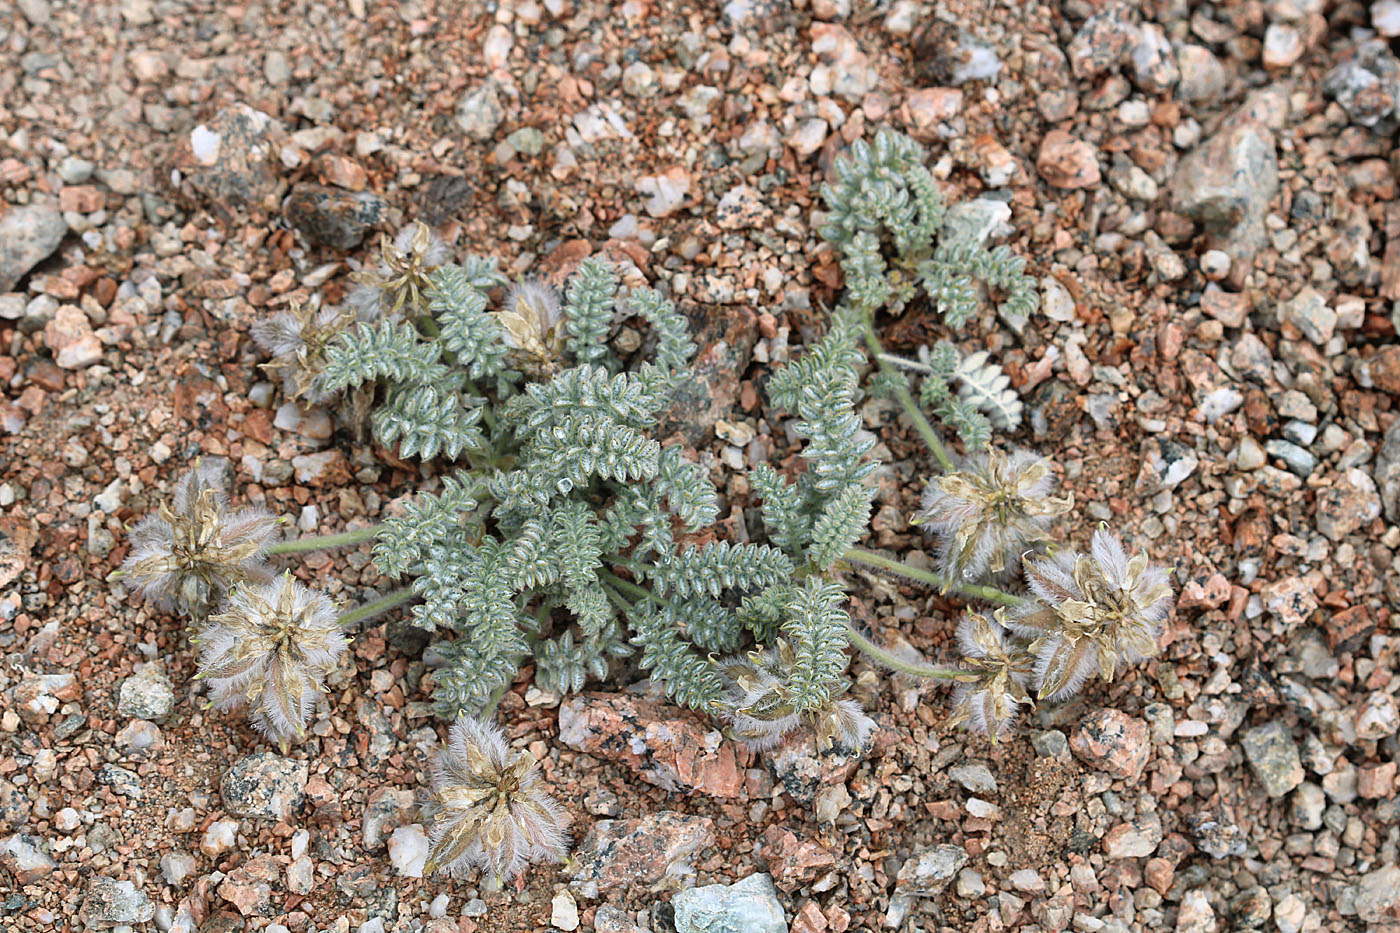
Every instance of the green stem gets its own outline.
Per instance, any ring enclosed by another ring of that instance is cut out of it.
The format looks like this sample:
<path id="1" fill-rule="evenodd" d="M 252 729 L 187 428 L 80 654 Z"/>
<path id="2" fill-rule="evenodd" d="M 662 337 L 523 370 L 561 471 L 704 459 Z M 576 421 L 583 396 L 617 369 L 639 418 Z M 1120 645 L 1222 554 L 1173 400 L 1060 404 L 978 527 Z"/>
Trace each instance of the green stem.
<path id="1" fill-rule="evenodd" d="M 382 526 L 374 525 L 363 528 L 334 534 L 308 536 L 279 542 L 269 547 L 267 551 L 268 555 L 288 554 L 330 549 L 358 544 L 373 538 Z"/>
<path id="2" fill-rule="evenodd" d="M 901 562 L 861 548 L 852 547 L 843 555 L 846 560 L 881 569 L 904 576 L 909 579 L 936 587 L 945 592 L 950 590 L 965 595 L 1008 606 L 1014 606 L 1025 602 L 1023 598 L 991 586 L 954 583 L 934 572 L 918 569 Z"/>
<path id="3" fill-rule="evenodd" d="M 953 668 L 944 668 L 918 664 L 903 660 L 890 652 L 881 648 L 866 638 L 847 620 L 846 625 L 849 638 L 852 644 L 862 652 L 881 664 L 897 672 L 925 679 L 955 680 L 966 676 L 968 672 Z"/>
<path id="4" fill-rule="evenodd" d="M 936 431 L 920 409 L 906 385 L 904 378 L 885 358 L 886 354 L 874 327 L 872 314 L 866 314 L 862 321 L 865 342 L 881 372 L 888 377 L 894 388 L 895 396 L 938 462 L 943 472 L 953 472 L 956 468 Z"/>
<path id="5" fill-rule="evenodd" d="M 605 571 L 599 575 L 605 582 L 615 589 L 632 596 L 639 600 L 653 600 L 653 595 L 638 585 L 609 572 Z"/>
<path id="6" fill-rule="evenodd" d="M 415 598 L 417 594 L 410 588 L 403 588 L 360 606 L 342 615 L 339 621 L 341 628 L 349 629 L 374 617 L 379 614 L 411 600 Z"/>

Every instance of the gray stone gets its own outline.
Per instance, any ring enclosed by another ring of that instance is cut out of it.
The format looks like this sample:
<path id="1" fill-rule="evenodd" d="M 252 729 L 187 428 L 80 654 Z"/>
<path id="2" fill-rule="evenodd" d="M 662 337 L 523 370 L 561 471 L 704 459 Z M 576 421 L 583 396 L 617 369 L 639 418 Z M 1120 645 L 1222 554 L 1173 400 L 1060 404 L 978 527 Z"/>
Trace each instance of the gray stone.
<path id="1" fill-rule="evenodd" d="M 208 123 L 198 125 L 179 138 L 173 165 L 188 182 L 191 189 L 202 198 L 209 208 L 225 218 L 231 217 L 236 209 L 245 207 L 260 210 L 276 210 L 281 189 L 279 152 L 286 133 L 281 124 L 266 113 L 239 102 L 220 110 Z"/>
<path id="2" fill-rule="evenodd" d="M 940 241 L 984 245 L 990 237 L 1010 232 L 1009 222 L 1012 212 L 1005 202 L 990 198 L 978 198 L 958 203 L 947 210 L 940 233 Z"/>
<path id="3" fill-rule="evenodd" d="M 264 75 L 269 84 L 274 85 L 284 84 L 291 78 L 291 70 L 286 55 L 280 50 L 273 49 L 265 55 L 263 67 Z"/>
<path id="4" fill-rule="evenodd" d="M 1210 246 L 1224 251 L 1234 260 L 1251 258 L 1266 241 L 1264 217 L 1279 188 L 1278 165 L 1273 134 L 1262 124 L 1248 119 L 1228 122 L 1223 130 L 1199 145 L 1181 159 L 1170 185 L 1173 202 L 1178 210 L 1199 222 L 1212 240 Z"/>
<path id="5" fill-rule="evenodd" d="M 77 185 L 85 184 L 91 179 L 95 168 L 92 162 L 72 155 L 64 158 L 60 163 L 57 170 L 60 177 L 66 184 Z"/>
<path id="6" fill-rule="evenodd" d="M 490 140 L 505 117 L 505 110 L 501 102 L 496 82 L 489 80 L 483 84 L 467 92 L 460 100 L 457 113 L 457 122 L 461 129 L 474 140 Z"/>
<path id="7" fill-rule="evenodd" d="M 141 799 L 143 795 L 142 784 L 140 777 L 136 772 L 116 765 L 108 763 L 103 765 L 98 769 L 97 776 L 98 782 L 111 788 L 113 793 L 135 800 Z"/>
<path id="8" fill-rule="evenodd" d="M 1317 466 L 1317 458 L 1307 450 L 1291 442 L 1280 439 L 1268 439 L 1265 444 L 1265 449 L 1270 456 L 1283 460 L 1288 469 L 1295 474 L 1304 478 L 1310 475 Z"/>
<path id="9" fill-rule="evenodd" d="M 1387 865 L 1362 876 L 1355 887 L 1355 902 L 1358 918 L 1368 922 L 1379 922 L 1385 920 L 1390 911 L 1400 902 L 1400 867 L 1393 865 Z"/>
<path id="10" fill-rule="evenodd" d="M 1219 98 L 1223 91 L 1226 78 L 1224 70 L 1216 56 L 1204 47 L 1195 45 L 1184 45 L 1177 51 L 1177 61 L 1180 77 L 1176 92 L 1182 99 L 1193 102 L 1207 103 Z"/>
<path id="11" fill-rule="evenodd" d="M 1224 812 L 1220 812 L 1193 822 L 1193 835 L 1197 846 L 1205 853 L 1218 860 L 1243 856 L 1248 850 L 1248 838 L 1243 829 Z"/>
<path id="12" fill-rule="evenodd" d="M 48 841 L 26 834 L 17 833 L 0 842 L 0 866 L 12 873 L 21 884 L 25 884 L 49 874 L 58 865 L 47 851 L 50 847 Z"/>
<path id="13" fill-rule="evenodd" d="M 170 714 L 174 705 L 174 695 L 171 681 L 158 661 L 139 666 L 135 673 L 123 681 L 119 689 L 118 713 L 132 718 L 161 722 Z"/>
<path id="14" fill-rule="evenodd" d="M 543 151 L 547 142 L 545 135 L 538 129 L 534 127 L 524 127 L 514 131 L 507 136 L 506 141 L 517 151 L 530 156 L 539 156 Z"/>
<path id="15" fill-rule="evenodd" d="M 284 207 L 284 216 L 293 227 L 310 241 L 339 250 L 350 250 L 358 247 L 373 228 L 380 223 L 387 207 L 383 199 L 369 192 L 351 192 L 309 183 L 295 185 Z"/>
<path id="16" fill-rule="evenodd" d="M 1393 523 L 1400 523 L 1400 420 L 1396 420 L 1389 428 L 1384 435 L 1380 450 L 1377 456 L 1374 471 L 1374 480 L 1377 485 L 1383 509 L 1387 519 Z"/>
<path id="17" fill-rule="evenodd" d="M 22 277 L 56 250 L 69 230 L 57 206 L 49 204 L 32 204 L 12 209 L 0 217 L 0 292 L 9 292 Z"/>
<path id="18" fill-rule="evenodd" d="M 1323 813 L 1326 807 L 1326 796 L 1322 788 L 1315 783 L 1305 781 L 1297 787 L 1293 794 L 1290 811 L 1291 819 L 1304 831 L 1314 831 L 1321 828 Z"/>
<path id="19" fill-rule="evenodd" d="M 950 844 L 942 844 L 914 856 L 904 862 L 897 875 L 895 888 L 885 920 L 885 927 L 894 928 L 901 926 L 911 907 L 915 897 L 932 897 L 941 893 L 966 865 L 969 859 L 963 847 Z"/>
<path id="20" fill-rule="evenodd" d="M 677 933 L 787 933 L 787 921 L 770 876 L 765 873 L 755 873 L 731 885 L 714 884 L 678 892 L 673 898 L 674 922 Z"/>
<path id="21" fill-rule="evenodd" d="M 45 26 L 51 21 L 51 8 L 49 0 L 18 0 L 18 5 L 21 13 L 32 26 Z"/>
<path id="22" fill-rule="evenodd" d="M 1296 327 L 1308 340 L 1319 346 L 1324 346 L 1331 338 L 1336 328 L 1337 314 L 1332 308 L 1328 307 L 1325 298 L 1310 286 L 1305 286 L 1297 295 L 1282 304 L 1279 309 L 1280 318 Z"/>
<path id="23" fill-rule="evenodd" d="M 288 821 L 303 801 L 305 788 L 309 777 L 308 763 L 281 757 L 269 751 L 261 751 L 243 758 L 224 773 L 220 785 L 220 791 L 226 810 L 234 816 Z"/>
<path id="24" fill-rule="evenodd" d="M 985 764 L 978 762 L 956 766 L 948 769 L 948 776 L 972 793 L 991 794 L 997 792 L 997 786 L 994 776 Z"/>
<path id="25" fill-rule="evenodd" d="M 1304 774 L 1297 747 L 1289 730 L 1282 722 L 1274 721 L 1245 731 L 1241 738 L 1241 744 L 1246 758 L 1267 794 L 1275 798 L 1284 796 L 1303 782 Z"/>
<path id="26" fill-rule="evenodd" d="M 1032 739 L 1032 746 L 1038 755 L 1063 760 L 1069 760 L 1070 752 L 1067 736 L 1060 730 L 1049 730 L 1037 734 Z"/>
<path id="27" fill-rule="evenodd" d="M 1316 519 L 1318 530 L 1332 541 L 1336 542 L 1369 524 L 1381 515 L 1382 503 L 1375 482 L 1364 470 L 1354 466 L 1341 475 L 1330 487 L 1318 490 L 1316 501 Z"/>
<path id="28" fill-rule="evenodd" d="M 1352 58 L 1334 67 L 1325 77 L 1322 84 L 1323 92 L 1336 100 L 1353 122 L 1363 126 L 1374 127 L 1384 121 L 1393 120 L 1400 97 L 1400 63 L 1390 51 L 1388 44 L 1384 40 L 1374 39 L 1360 44 Z"/>
<path id="29" fill-rule="evenodd" d="M 79 919 L 89 927 L 101 929 L 123 924 L 144 923 L 153 919 L 155 908 L 150 899 L 130 881 L 120 881 L 95 875 L 89 880 L 84 898 L 78 913 Z"/>

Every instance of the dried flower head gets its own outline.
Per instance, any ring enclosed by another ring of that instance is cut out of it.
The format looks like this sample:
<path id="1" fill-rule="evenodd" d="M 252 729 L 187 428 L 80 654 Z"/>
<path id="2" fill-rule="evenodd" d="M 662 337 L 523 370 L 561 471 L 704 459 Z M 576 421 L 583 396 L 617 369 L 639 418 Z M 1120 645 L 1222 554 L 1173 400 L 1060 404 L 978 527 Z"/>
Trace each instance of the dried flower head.
<path id="1" fill-rule="evenodd" d="M 1025 563 L 1026 576 L 1037 600 L 1006 615 L 1010 627 L 1033 640 L 1029 648 L 1036 659 L 1035 681 L 1039 684 L 1038 698 L 1060 701 L 1072 695 L 1096 672 L 1110 682 L 1119 667 L 1156 655 L 1161 624 L 1171 609 L 1172 597 L 1167 570 L 1149 563 L 1145 553 L 1128 558 L 1118 538 L 1102 528 L 1094 533 L 1089 556 L 1065 551 L 1053 557 L 1028 559 Z"/>
<path id="2" fill-rule="evenodd" d="M 844 682 L 832 684 L 830 699 L 818 709 L 802 711 L 795 708 L 788 689 L 788 676 L 795 663 L 793 648 L 780 638 L 775 646 L 719 662 L 719 671 L 729 681 L 724 710 L 730 721 L 730 734 L 755 752 L 773 748 L 788 734 L 805 725 L 812 729 L 817 748 L 821 752 L 836 744 L 853 751 L 861 751 L 876 725 L 856 700 L 839 698 L 850 686 Z"/>
<path id="3" fill-rule="evenodd" d="M 923 509 L 913 521 L 926 525 L 941 538 L 941 571 L 949 582 L 981 580 L 985 575 L 999 576 L 1016 565 L 1026 546 L 1045 539 L 1050 519 L 1069 510 L 1073 499 L 1049 496 L 1055 481 L 1048 461 L 1032 453 L 1017 449 L 1009 455 L 995 449 L 969 459 L 961 470 L 932 479 L 923 495 Z"/>
<path id="4" fill-rule="evenodd" d="M 164 607 L 180 609 L 200 618 L 235 584 L 271 580 L 262 560 L 276 534 L 277 520 L 261 509 L 246 509 L 229 513 L 224 491 L 227 461 L 217 458 L 198 461 L 176 484 L 172 504 L 160 506 L 155 514 L 146 516 L 130 533 L 132 549 L 123 566 L 123 571 L 148 596 Z"/>
<path id="5" fill-rule="evenodd" d="M 288 574 L 271 583 L 236 587 L 223 611 L 211 617 L 195 639 L 201 646 L 198 678 L 208 682 L 213 703 L 219 710 L 247 706 L 253 726 L 286 749 L 290 740 L 303 734 L 324 681 L 349 644 L 339 625 L 338 615 L 330 599 L 303 586 Z"/>
<path id="6" fill-rule="evenodd" d="M 952 712 L 948 721 L 949 726 L 963 725 L 970 730 L 991 735 L 994 739 L 1007 731 L 1016 719 L 1019 705 L 1032 703 L 1025 687 L 1031 678 L 1033 661 L 1024 646 L 1008 638 L 1003 626 L 979 613 L 967 613 L 957 628 L 957 639 L 964 656 L 960 665 L 967 673 L 954 692 Z"/>
<path id="7" fill-rule="evenodd" d="M 431 772 L 432 792 L 424 810 L 432 846 L 424 871 L 459 875 L 474 867 L 489 869 L 497 880 L 512 879 L 528 862 L 563 860 L 568 847 L 567 815 L 544 789 L 534 757 L 527 750 L 518 750 L 512 755 L 498 726 L 483 720 L 460 716 L 452 727 L 446 746 L 438 755 Z"/>
<path id="8" fill-rule="evenodd" d="M 288 308 L 253 324 L 252 333 L 255 342 L 274 357 L 269 363 L 261 364 L 264 370 L 282 380 L 285 394 L 291 399 L 303 401 L 308 405 L 318 405 L 335 394 L 325 390 L 323 376 L 326 363 L 326 348 L 337 337 L 348 330 L 354 322 L 354 312 L 330 306 L 312 307 L 293 301 Z"/>
<path id="9" fill-rule="evenodd" d="M 503 342 L 515 351 L 523 367 L 547 376 L 558 370 L 563 360 L 563 351 L 567 334 L 563 324 L 564 318 L 558 294 L 554 289 L 537 280 L 525 280 L 514 285 L 507 294 L 504 308 L 493 315 L 504 329 Z"/>
<path id="10" fill-rule="evenodd" d="M 413 308 L 422 308 L 424 294 L 428 287 L 430 273 L 450 259 L 450 248 L 421 221 L 401 230 L 392 241 L 386 236 L 381 238 L 380 256 L 373 269 L 362 270 L 351 277 L 356 284 L 346 301 L 359 320 L 369 321 L 398 314 L 407 303 Z"/>

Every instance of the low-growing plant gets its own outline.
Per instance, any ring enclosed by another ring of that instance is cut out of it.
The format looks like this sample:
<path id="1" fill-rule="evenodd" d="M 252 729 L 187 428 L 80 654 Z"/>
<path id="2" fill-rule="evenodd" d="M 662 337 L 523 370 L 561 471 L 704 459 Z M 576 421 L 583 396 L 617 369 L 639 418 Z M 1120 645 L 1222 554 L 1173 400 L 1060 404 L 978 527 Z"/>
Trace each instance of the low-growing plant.
<path id="1" fill-rule="evenodd" d="M 986 292 L 1026 314 L 1036 299 L 1022 262 L 1004 249 L 941 241 L 943 202 L 914 142 L 884 131 L 835 163 L 839 182 L 823 189 L 830 209 L 823 232 L 841 252 L 849 289 L 823 336 L 767 381 L 772 408 L 790 414 L 806 468 L 789 477 L 761 462 L 748 475 L 768 540 L 736 543 L 716 535 L 717 495 L 707 469 L 650 434 L 687 382 L 696 348 L 672 302 L 650 287 L 624 287 L 617 269 L 597 257 L 581 262 L 560 293 L 540 280 L 507 281 L 492 263 L 472 256 L 451 264 L 451 251 L 421 223 L 387 240 L 341 309 L 313 303 L 274 314 L 253 329 L 288 397 L 304 404 L 344 404 L 386 449 L 443 467 L 379 526 L 276 542 L 276 519 L 260 510 L 229 511 L 225 464 L 202 461 L 176 484 L 173 504 L 138 525 L 123 573 L 149 596 L 192 616 L 212 705 L 247 707 L 256 727 L 284 746 L 305 731 L 315 697 L 359 622 L 406 604 L 413 623 L 437 636 L 427 652 L 436 709 L 453 723 L 424 811 L 432 842 L 428 868 L 456 873 L 476 866 L 503 880 L 531 861 L 562 858 L 566 821 L 541 786 L 528 752 L 511 756 L 490 719 L 503 693 L 531 663 L 537 688 L 561 694 L 623 674 L 645 673 L 675 701 L 719 718 L 732 738 L 761 751 L 802 730 L 819 749 L 861 750 L 875 724 L 846 692 L 849 646 L 902 673 L 957 682 L 950 722 L 999 737 L 1025 706 L 1071 696 L 1094 672 L 1111 679 L 1122 666 L 1152 655 L 1171 598 L 1166 573 L 1100 530 L 1087 557 L 1055 548 L 1049 524 L 1072 504 L 1053 495 L 1053 465 L 1032 453 L 989 447 L 992 427 L 1011 431 L 1022 418 L 1019 398 L 984 350 L 964 355 L 947 339 L 911 361 L 886 353 L 877 333 L 877 311 L 902 312 L 922 290 L 951 328 L 970 321 Z M 855 545 L 868 529 L 875 493 L 874 439 L 860 424 L 861 380 L 870 360 L 879 370 L 876 387 L 897 399 L 940 467 L 915 518 L 938 538 L 938 571 L 922 570 Z M 963 658 L 952 668 L 915 664 L 881 648 L 856 629 L 846 610 L 845 573 L 853 564 L 886 571 L 998 606 L 993 612 L 968 611 L 957 629 Z M 270 558 L 370 541 L 375 567 L 403 587 L 338 616 L 327 599 L 268 566 Z M 644 362 L 619 355 L 611 339 L 625 319 L 646 333 Z M 908 375 L 923 376 L 922 399 L 968 451 L 955 457 L 914 399 Z M 1030 593 L 1009 592 L 1021 570 Z"/>

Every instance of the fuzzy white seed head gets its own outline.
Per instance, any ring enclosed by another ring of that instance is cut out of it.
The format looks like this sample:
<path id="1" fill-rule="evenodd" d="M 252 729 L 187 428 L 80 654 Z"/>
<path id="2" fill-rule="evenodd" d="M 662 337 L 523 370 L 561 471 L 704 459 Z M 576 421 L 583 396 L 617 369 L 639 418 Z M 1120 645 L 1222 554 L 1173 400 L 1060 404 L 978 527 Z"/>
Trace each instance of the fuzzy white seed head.
<path id="1" fill-rule="evenodd" d="M 262 559 L 276 536 L 277 522 L 270 514 L 256 508 L 229 512 L 225 494 L 228 463 L 219 457 L 199 461 L 176 484 L 171 505 L 161 505 L 155 514 L 147 515 L 130 533 L 131 552 L 123 564 L 123 571 L 146 596 L 165 608 L 174 608 L 202 618 L 233 585 L 272 579 Z"/>
<path id="2" fill-rule="evenodd" d="M 510 880 L 531 862 L 563 860 L 568 848 L 567 815 L 546 791 L 533 755 L 523 749 L 512 754 L 499 728 L 488 721 L 462 716 L 455 721 L 446 744 L 431 768 L 431 794 L 424 811 L 432 846 L 425 870 L 459 876 L 476 867 L 490 871 L 496 879 Z"/>
<path id="3" fill-rule="evenodd" d="M 271 584 L 235 587 L 223 612 L 210 617 L 196 639 L 201 646 L 199 678 L 208 684 L 213 706 L 220 709 L 247 707 L 251 721 L 259 731 L 286 749 L 290 740 L 303 734 L 328 673 L 334 668 L 349 644 L 339 625 L 336 609 L 326 596 L 313 592 L 287 574 Z"/>

